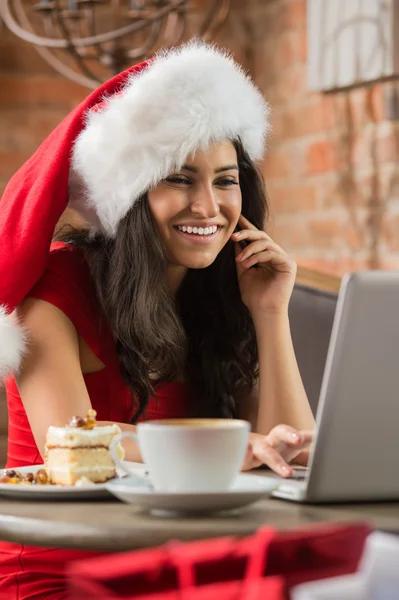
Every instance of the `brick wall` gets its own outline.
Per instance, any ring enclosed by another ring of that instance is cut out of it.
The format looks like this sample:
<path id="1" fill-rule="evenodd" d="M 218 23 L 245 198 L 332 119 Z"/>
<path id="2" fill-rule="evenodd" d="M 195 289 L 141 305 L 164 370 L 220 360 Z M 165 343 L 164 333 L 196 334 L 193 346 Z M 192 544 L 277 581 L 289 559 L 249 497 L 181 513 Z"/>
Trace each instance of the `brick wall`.
<path id="1" fill-rule="evenodd" d="M 399 267 L 399 237 L 396 232 L 399 221 L 399 123 L 387 118 L 387 110 L 394 100 L 394 87 L 388 84 L 332 94 L 311 93 L 307 88 L 307 72 L 306 0 L 233 0 L 233 8 L 227 25 L 219 32 L 217 41 L 231 48 L 238 60 L 249 69 L 272 106 L 272 133 L 264 169 L 273 217 L 269 226 L 272 234 L 300 263 L 338 274 L 352 268 Z M 0 41 L 0 188 L 69 110 L 87 94 L 87 90 L 57 75 L 29 46 L 3 29 Z"/>
<path id="2" fill-rule="evenodd" d="M 253 73 L 273 108 L 273 131 L 268 156 L 264 168 L 273 216 L 271 230 L 276 239 L 289 250 L 301 264 L 339 274 L 351 269 L 362 268 L 399 268 L 399 236 L 397 232 L 399 205 L 399 123 L 391 118 L 398 109 L 398 88 L 392 84 L 377 85 L 349 91 L 327 94 L 309 92 L 307 88 L 307 63 L 306 0 L 265 2 L 261 22 L 264 28 L 263 37 L 254 49 Z"/>

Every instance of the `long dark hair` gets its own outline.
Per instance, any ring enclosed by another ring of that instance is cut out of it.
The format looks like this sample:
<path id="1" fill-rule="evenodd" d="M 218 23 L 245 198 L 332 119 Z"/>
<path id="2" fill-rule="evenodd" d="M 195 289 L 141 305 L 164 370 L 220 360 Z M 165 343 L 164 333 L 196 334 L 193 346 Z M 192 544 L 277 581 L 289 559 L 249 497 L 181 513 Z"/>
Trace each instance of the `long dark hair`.
<path id="1" fill-rule="evenodd" d="M 87 231 L 61 231 L 56 237 L 83 249 L 92 277 L 100 304 L 113 333 L 122 374 L 131 391 L 135 409 L 133 423 L 144 414 L 150 396 L 155 395 L 154 384 L 171 381 L 183 374 L 190 389 L 193 416 L 235 417 L 237 399 L 241 394 L 251 390 L 257 377 L 258 354 L 252 319 L 240 296 L 235 263 L 233 242 L 229 241 L 211 265 L 203 269 L 189 269 L 175 297 L 170 292 L 166 284 L 167 252 L 153 220 L 145 195 L 119 224 L 116 238 L 110 239 L 101 234 L 92 235 Z M 242 212 L 257 228 L 262 228 L 268 215 L 268 209 L 262 176 L 239 142 L 235 142 L 239 167 L 242 196 Z M 155 382 L 150 375 L 154 372 L 158 375 Z"/>

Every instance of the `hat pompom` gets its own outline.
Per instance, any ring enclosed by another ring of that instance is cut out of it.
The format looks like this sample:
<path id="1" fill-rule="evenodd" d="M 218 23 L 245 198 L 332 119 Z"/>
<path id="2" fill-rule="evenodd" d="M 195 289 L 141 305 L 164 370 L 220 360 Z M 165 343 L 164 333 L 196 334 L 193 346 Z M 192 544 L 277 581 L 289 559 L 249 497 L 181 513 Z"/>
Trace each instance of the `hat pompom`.
<path id="1" fill-rule="evenodd" d="M 11 316 L 7 313 L 5 308 L 0 306 L 0 379 L 7 377 L 10 374 L 17 371 L 26 348 L 26 336 L 22 327 L 15 322 Z"/>

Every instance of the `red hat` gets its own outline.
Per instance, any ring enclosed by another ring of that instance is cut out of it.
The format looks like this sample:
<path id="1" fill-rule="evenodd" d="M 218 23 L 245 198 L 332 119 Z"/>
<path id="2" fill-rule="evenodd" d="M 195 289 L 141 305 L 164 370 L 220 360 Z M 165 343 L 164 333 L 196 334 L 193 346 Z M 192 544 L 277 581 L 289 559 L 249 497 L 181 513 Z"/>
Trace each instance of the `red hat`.
<path id="1" fill-rule="evenodd" d="M 207 44 L 192 43 L 159 55 L 114 77 L 96 90 L 61 122 L 32 156 L 11 179 L 0 201 L 0 378 L 17 369 L 29 335 L 9 315 L 23 300 L 45 270 L 55 225 L 68 204 L 85 216 L 92 229 L 101 231 L 108 236 L 115 236 L 119 222 L 129 211 L 140 196 L 175 169 L 179 169 L 190 154 L 214 142 L 239 139 L 252 159 L 258 160 L 263 154 L 268 124 L 268 107 L 260 92 L 244 72 L 227 53 Z"/>

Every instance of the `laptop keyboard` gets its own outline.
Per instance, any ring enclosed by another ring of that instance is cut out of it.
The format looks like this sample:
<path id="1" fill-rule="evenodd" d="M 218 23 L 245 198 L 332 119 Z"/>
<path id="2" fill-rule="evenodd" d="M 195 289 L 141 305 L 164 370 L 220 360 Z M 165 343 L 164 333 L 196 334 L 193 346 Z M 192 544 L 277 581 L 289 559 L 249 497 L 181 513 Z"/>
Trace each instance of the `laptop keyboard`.
<path id="1" fill-rule="evenodd" d="M 289 478 L 281 479 L 277 488 L 272 494 L 272 496 L 279 498 L 299 499 L 303 496 L 297 494 L 305 494 L 307 487 L 307 480 L 308 469 L 303 468 L 301 469 L 295 469 L 293 475 Z"/>
<path id="2" fill-rule="evenodd" d="M 300 470 L 295 470 L 293 475 L 288 479 L 290 480 L 303 481 L 306 479 L 307 473 L 307 469 L 302 469 Z"/>

